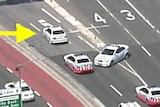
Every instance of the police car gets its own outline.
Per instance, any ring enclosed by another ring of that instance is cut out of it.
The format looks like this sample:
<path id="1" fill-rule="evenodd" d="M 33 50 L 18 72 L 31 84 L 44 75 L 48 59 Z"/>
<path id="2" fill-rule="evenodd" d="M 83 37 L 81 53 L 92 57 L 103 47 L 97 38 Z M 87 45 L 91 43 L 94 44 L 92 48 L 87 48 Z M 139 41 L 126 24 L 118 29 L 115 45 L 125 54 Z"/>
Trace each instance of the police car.
<path id="1" fill-rule="evenodd" d="M 160 87 L 158 86 L 139 86 L 135 88 L 135 95 L 141 100 L 149 105 L 153 105 L 151 106 L 156 105 L 160 105 Z"/>
<path id="2" fill-rule="evenodd" d="M 106 67 L 111 66 L 120 61 L 124 59 L 126 59 L 130 56 L 129 51 L 129 46 L 124 44 L 111 44 L 107 46 L 103 49 L 103 50 L 99 52 L 99 54 L 95 56 L 94 61 L 94 65 Z"/>
<path id="3" fill-rule="evenodd" d="M 79 74 L 82 73 L 93 72 L 93 66 L 91 65 L 93 65 L 90 59 L 87 55 L 83 54 L 68 54 L 64 56 L 64 61 L 67 66 L 74 72 Z"/>
<path id="4" fill-rule="evenodd" d="M 30 101 L 34 101 L 35 99 L 34 93 L 32 89 L 31 90 L 31 86 L 30 88 L 29 85 L 23 80 L 22 79 L 20 84 L 19 81 L 14 82 L 10 82 L 6 83 L 4 87 L 7 89 L 12 88 L 20 88 L 21 85 L 21 94 L 22 100 L 23 102 Z"/>
<path id="5" fill-rule="evenodd" d="M 122 102 L 117 106 L 120 107 L 141 107 L 140 104 L 135 101 L 133 102 Z"/>
<path id="6" fill-rule="evenodd" d="M 52 44 L 61 43 L 67 43 L 68 42 L 68 38 L 66 33 L 62 27 L 60 26 L 56 27 L 48 27 L 43 29 L 43 35 L 49 42 L 50 44 L 54 43 Z"/>

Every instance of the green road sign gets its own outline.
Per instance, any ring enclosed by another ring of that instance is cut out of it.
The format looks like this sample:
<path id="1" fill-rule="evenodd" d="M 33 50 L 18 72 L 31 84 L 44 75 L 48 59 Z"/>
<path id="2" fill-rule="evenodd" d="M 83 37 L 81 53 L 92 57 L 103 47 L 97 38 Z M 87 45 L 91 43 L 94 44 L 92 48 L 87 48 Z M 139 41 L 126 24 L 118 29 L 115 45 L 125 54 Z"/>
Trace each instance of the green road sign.
<path id="1" fill-rule="evenodd" d="M 22 107 L 22 103 L 20 91 L 22 90 L 15 88 L 11 88 L 13 89 L 4 89 L 0 90 L 0 107 Z"/>

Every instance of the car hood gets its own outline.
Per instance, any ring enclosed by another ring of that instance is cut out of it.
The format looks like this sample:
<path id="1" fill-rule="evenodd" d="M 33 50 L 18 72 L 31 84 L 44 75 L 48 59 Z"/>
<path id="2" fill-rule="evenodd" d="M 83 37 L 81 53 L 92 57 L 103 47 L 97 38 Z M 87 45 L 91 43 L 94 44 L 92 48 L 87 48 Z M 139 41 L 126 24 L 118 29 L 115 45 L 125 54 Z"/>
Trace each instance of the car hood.
<path id="1" fill-rule="evenodd" d="M 99 54 L 94 58 L 97 60 L 108 61 L 114 58 L 113 57 L 112 55 L 107 55 Z"/>

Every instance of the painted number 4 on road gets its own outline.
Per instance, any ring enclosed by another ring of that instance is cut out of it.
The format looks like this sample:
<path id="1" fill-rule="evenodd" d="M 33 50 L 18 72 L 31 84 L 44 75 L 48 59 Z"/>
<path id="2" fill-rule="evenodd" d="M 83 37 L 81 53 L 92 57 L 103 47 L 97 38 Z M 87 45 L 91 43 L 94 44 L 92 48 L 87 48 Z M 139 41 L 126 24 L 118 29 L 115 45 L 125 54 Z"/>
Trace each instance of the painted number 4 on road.
<path id="1" fill-rule="evenodd" d="M 94 13 L 94 16 L 95 22 L 102 22 L 106 24 L 106 22 L 107 24 L 106 19 L 102 18 L 98 13 Z"/>

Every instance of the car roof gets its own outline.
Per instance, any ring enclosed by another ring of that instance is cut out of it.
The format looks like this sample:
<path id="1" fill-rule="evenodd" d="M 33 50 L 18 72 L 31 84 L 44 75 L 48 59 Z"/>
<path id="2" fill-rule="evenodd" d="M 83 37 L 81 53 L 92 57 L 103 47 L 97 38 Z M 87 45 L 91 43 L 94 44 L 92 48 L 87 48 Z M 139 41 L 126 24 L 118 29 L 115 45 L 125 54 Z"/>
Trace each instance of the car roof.
<path id="1" fill-rule="evenodd" d="M 89 59 L 88 55 L 81 53 L 79 54 L 74 54 L 74 56 L 77 60 L 80 59 Z"/>
<path id="2" fill-rule="evenodd" d="M 65 30 L 60 26 L 56 27 L 51 27 L 49 28 L 53 31 L 61 30 Z"/>
<path id="3" fill-rule="evenodd" d="M 106 45 L 105 49 L 109 49 L 116 50 L 121 46 L 117 44 L 111 44 L 107 46 Z"/>

